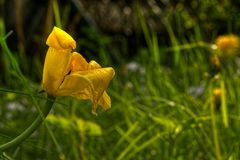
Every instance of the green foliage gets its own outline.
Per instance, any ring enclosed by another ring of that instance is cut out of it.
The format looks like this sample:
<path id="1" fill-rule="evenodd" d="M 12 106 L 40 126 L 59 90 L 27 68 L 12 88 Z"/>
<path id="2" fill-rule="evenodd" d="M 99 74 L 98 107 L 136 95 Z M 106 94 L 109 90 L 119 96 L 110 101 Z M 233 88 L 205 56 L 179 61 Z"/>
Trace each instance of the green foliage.
<path id="1" fill-rule="evenodd" d="M 96 124 L 92 122 L 83 120 L 84 119 L 76 118 L 66 118 L 58 116 L 53 116 L 55 115 L 49 114 L 46 120 L 51 124 L 55 126 L 60 128 L 60 129 L 64 131 L 68 131 L 75 130 L 79 132 L 83 132 L 81 133 L 84 134 L 86 133 L 92 136 L 100 136 L 102 135 L 102 131 L 99 125 Z"/>

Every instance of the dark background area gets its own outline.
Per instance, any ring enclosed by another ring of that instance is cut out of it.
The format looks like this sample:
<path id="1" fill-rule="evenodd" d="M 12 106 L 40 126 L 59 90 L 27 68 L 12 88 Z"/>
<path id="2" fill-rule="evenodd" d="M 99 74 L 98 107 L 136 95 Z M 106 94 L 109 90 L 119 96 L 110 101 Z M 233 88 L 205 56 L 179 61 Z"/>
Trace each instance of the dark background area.
<path id="1" fill-rule="evenodd" d="M 101 0 L 102 1 L 94 0 L 79 0 L 63 1 L 58 1 L 63 25 L 64 29 L 76 38 L 83 39 L 86 41 L 78 45 L 84 53 L 87 49 L 97 57 L 97 49 L 99 45 L 103 45 L 118 53 L 114 53 L 118 58 L 131 59 L 138 51 L 139 46 L 146 46 L 145 40 L 140 27 L 136 9 L 138 6 L 141 11 L 151 31 L 156 32 L 159 36 L 159 42 L 162 46 L 169 45 L 169 34 L 166 28 L 166 21 L 171 25 L 177 38 L 182 38 L 184 35 L 187 39 L 196 32 L 196 28 L 200 30 L 204 39 L 211 42 L 213 37 L 218 34 L 235 33 L 239 33 L 238 29 L 240 24 L 239 15 L 238 11 L 240 5 L 238 1 L 231 1 L 207 0 L 203 1 L 197 0 L 190 1 L 152 0 L 147 1 Z M 8 39 L 9 44 L 12 49 L 16 51 L 20 49 L 25 51 L 29 58 L 36 56 L 44 57 L 44 49 L 46 48 L 44 44 L 46 37 L 49 33 L 54 25 L 54 20 L 52 8 L 52 0 L 33 1 L 29 0 L 8 0 L 1 3 L 2 14 L 5 24 L 6 32 L 12 30 L 15 32 Z M 105 42 L 102 35 L 109 38 Z M 88 44 L 88 39 L 91 44 Z"/>

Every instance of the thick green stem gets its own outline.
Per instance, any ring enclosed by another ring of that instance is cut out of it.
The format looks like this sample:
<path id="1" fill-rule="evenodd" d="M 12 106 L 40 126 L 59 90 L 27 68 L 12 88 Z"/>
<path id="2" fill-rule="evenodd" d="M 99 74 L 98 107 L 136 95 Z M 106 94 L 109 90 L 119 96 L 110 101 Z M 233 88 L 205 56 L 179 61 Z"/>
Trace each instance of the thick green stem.
<path id="1" fill-rule="evenodd" d="M 50 111 L 53 106 L 55 98 L 50 96 L 49 96 L 45 106 L 42 111 L 42 113 L 39 113 L 37 117 L 29 127 L 24 130 L 21 134 L 12 140 L 4 144 L 0 145 L 0 151 L 3 151 L 16 146 L 18 145 L 28 138 L 41 124 L 47 116 L 48 115 Z"/>

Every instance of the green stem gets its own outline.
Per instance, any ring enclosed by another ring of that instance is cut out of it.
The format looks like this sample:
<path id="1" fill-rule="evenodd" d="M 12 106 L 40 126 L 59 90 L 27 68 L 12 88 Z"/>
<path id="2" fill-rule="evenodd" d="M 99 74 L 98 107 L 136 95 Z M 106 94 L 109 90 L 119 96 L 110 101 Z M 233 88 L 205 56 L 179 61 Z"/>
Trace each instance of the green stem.
<path id="1" fill-rule="evenodd" d="M 215 147 L 215 151 L 216 157 L 217 160 L 222 160 L 221 152 L 220 147 L 218 133 L 217 123 L 216 120 L 215 113 L 214 108 L 215 110 L 215 104 L 214 104 L 212 95 L 210 94 L 211 101 L 210 104 L 210 109 L 212 121 L 212 127 L 213 135 L 213 139 Z"/>
<path id="2" fill-rule="evenodd" d="M 26 129 L 18 136 L 12 140 L 4 144 L 0 145 L 0 151 L 3 151 L 18 145 L 21 143 L 31 135 L 41 124 L 47 116 L 48 115 L 50 111 L 53 106 L 55 98 L 51 96 L 49 96 L 45 106 L 41 113 L 39 113 L 39 114 L 32 124 Z"/>
<path id="3" fill-rule="evenodd" d="M 57 27 L 62 28 L 61 20 L 60 15 L 59 9 L 58 2 L 57 0 L 53 0 L 53 8 L 55 19 L 56 25 Z"/>

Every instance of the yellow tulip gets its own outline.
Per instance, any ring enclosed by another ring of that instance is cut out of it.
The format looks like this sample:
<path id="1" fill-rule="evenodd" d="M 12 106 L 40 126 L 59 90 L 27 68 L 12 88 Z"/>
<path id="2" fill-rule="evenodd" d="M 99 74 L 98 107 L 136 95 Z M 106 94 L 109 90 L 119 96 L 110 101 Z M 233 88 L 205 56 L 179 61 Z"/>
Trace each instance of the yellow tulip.
<path id="1" fill-rule="evenodd" d="M 64 31 L 56 27 L 54 27 L 47 40 L 46 43 L 49 47 L 45 60 L 43 72 L 42 88 L 50 95 L 55 97 L 60 96 L 68 96 L 68 95 L 76 97 L 80 99 L 88 99 L 93 102 L 92 111 L 95 115 L 98 104 L 105 110 L 109 109 L 111 106 L 111 100 L 106 91 L 109 83 L 114 76 L 115 72 L 112 67 L 102 68 L 96 61 L 91 61 L 88 63 L 82 55 L 76 52 L 72 52 L 76 47 L 76 43 L 74 39 L 68 34 Z"/>

